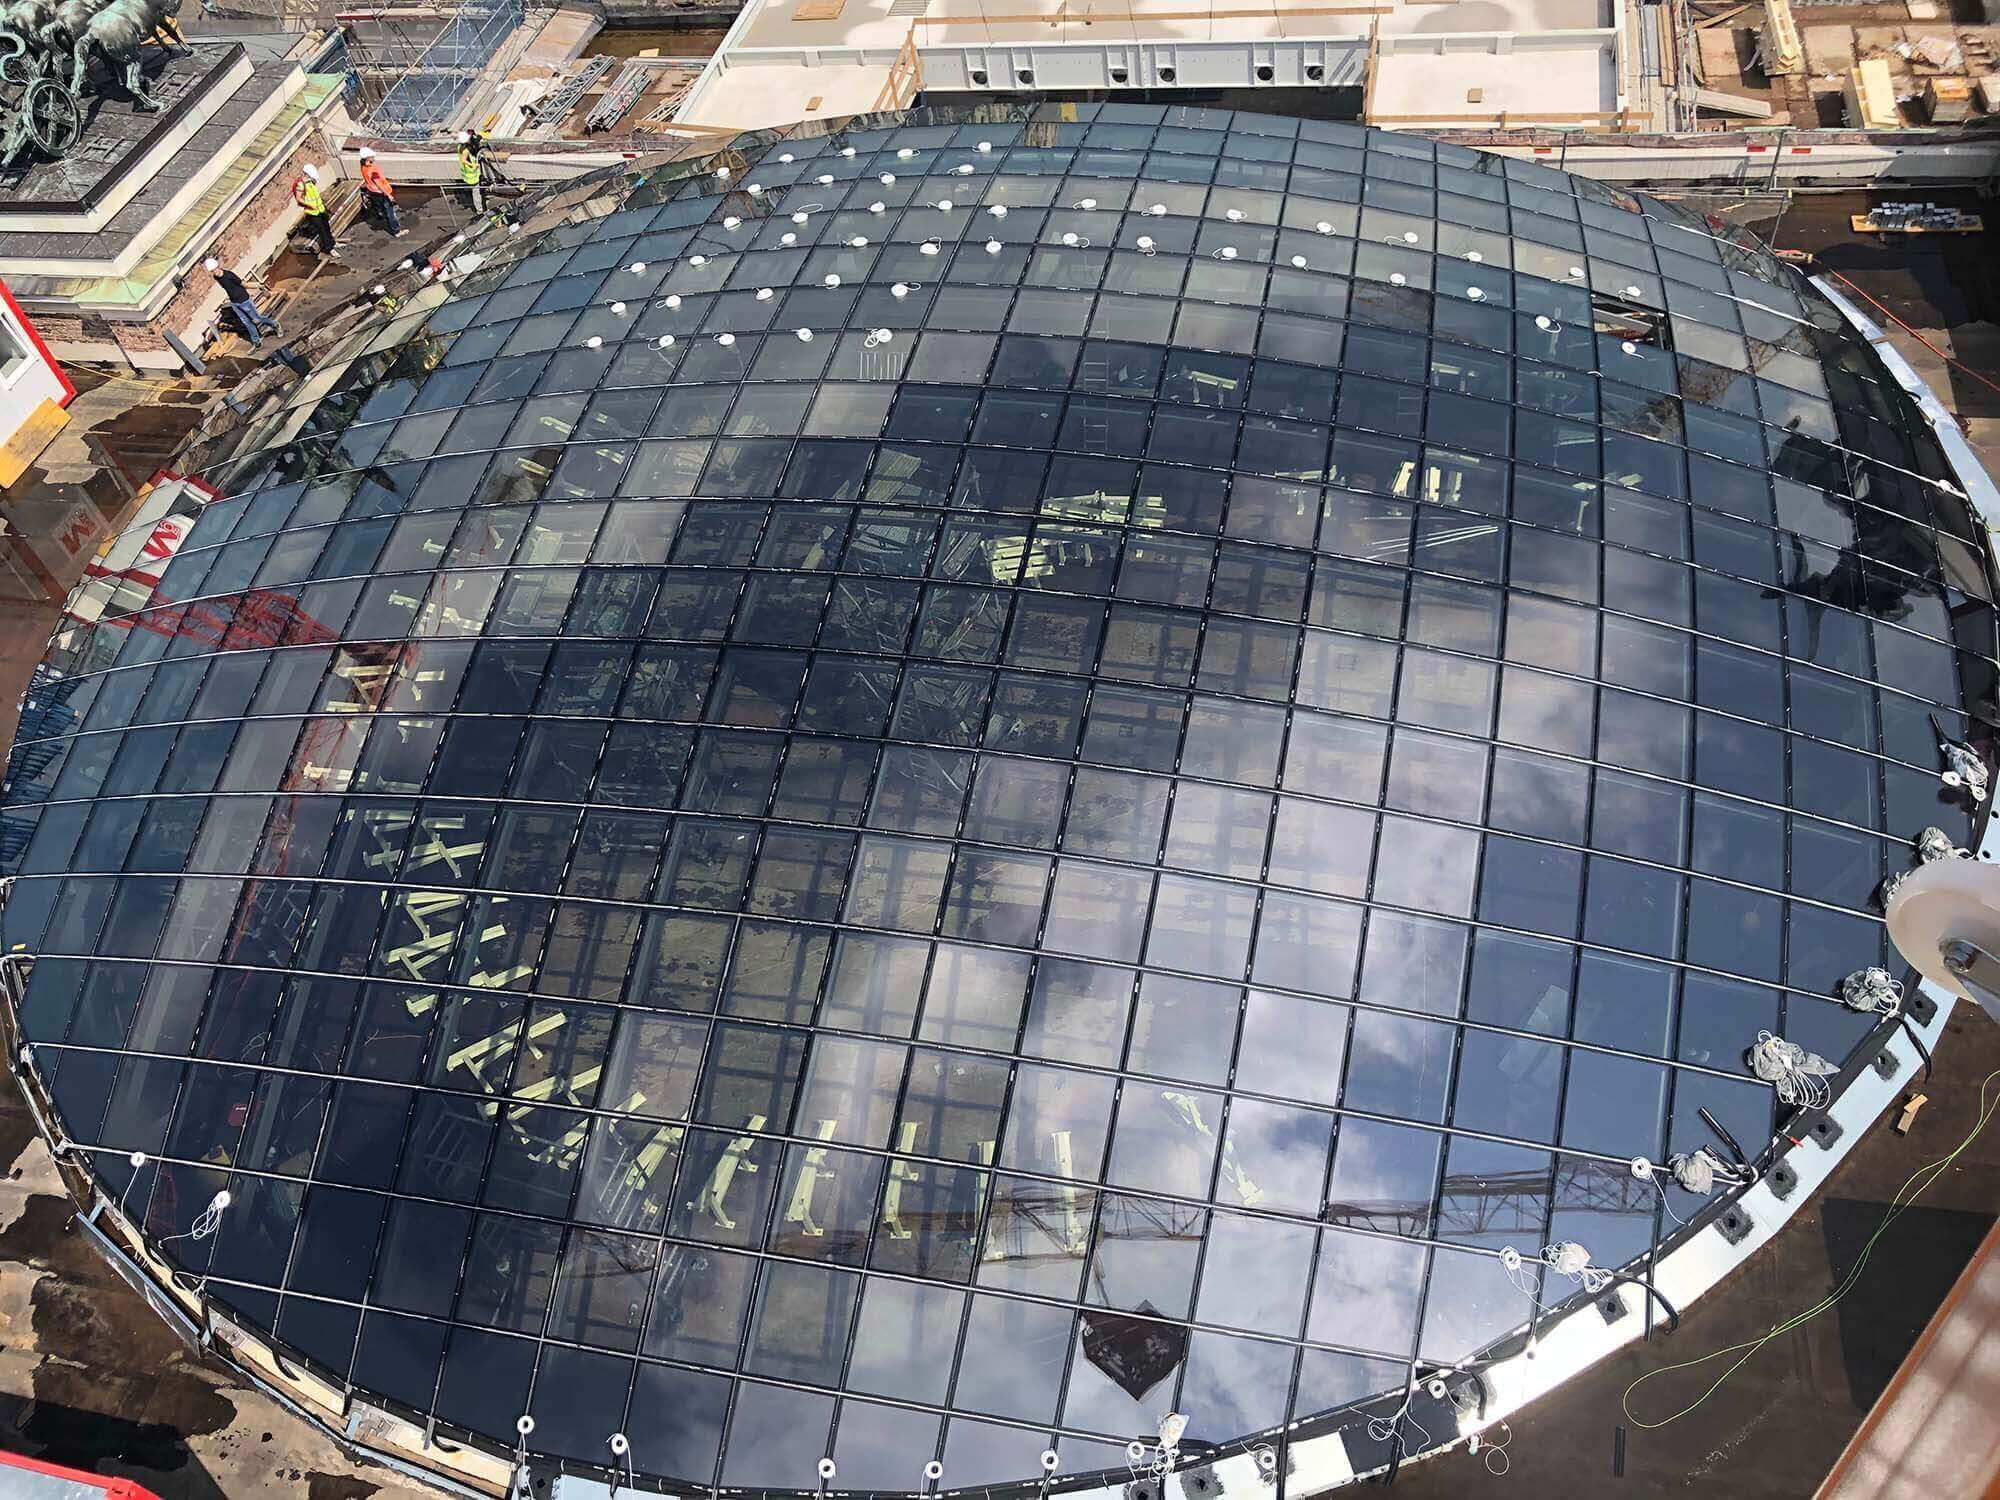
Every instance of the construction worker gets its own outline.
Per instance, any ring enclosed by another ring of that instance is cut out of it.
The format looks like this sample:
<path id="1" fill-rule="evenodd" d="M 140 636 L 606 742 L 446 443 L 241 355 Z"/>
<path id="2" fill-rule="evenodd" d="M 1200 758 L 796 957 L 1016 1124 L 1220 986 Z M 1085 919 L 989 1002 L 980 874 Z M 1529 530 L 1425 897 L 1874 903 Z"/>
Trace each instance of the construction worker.
<path id="1" fill-rule="evenodd" d="M 400 226 L 394 196 L 394 189 L 376 160 L 373 149 L 365 146 L 360 149 L 360 185 L 366 201 L 377 209 L 387 232 L 393 237 L 402 237 L 407 232 Z"/>
<path id="2" fill-rule="evenodd" d="M 478 214 L 484 212 L 484 181 L 483 141 L 474 130 L 462 131 L 458 154 L 458 164 L 462 184 L 467 188 L 473 211 Z"/>
<path id="3" fill-rule="evenodd" d="M 331 227 L 327 207 L 320 185 L 320 174 L 316 167 L 308 163 L 292 184 L 292 197 L 302 210 L 323 257 L 338 258 L 337 245 Z"/>
<path id="4" fill-rule="evenodd" d="M 249 290 L 237 272 L 222 266 L 217 259 L 210 257 L 204 261 L 204 267 L 225 293 L 230 308 L 243 332 L 254 347 L 261 347 L 261 334 L 266 331 L 277 334 L 280 326 L 257 307 Z"/>

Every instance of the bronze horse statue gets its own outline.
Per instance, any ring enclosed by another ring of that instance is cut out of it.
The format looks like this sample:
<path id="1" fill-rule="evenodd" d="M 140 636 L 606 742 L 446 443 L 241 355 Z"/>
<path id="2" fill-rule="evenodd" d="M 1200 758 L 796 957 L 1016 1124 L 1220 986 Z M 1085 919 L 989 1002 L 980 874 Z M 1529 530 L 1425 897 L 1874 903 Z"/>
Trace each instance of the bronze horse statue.
<path id="1" fill-rule="evenodd" d="M 50 73 L 59 56 L 67 56 L 71 49 L 71 40 L 56 20 L 56 5 L 49 0 L 0 0 L 0 79 L 10 83 L 24 83 Z"/>
<path id="2" fill-rule="evenodd" d="M 141 56 L 147 41 L 159 41 L 170 49 L 187 47 L 174 21 L 181 0 L 0 0 L 0 168 L 15 168 L 26 157 L 60 160 L 81 136 L 85 120 L 82 104 L 92 55 L 104 60 L 106 72 L 117 78 L 138 109 L 152 113 L 162 106 L 145 90 Z M 96 92 L 103 93 L 110 85 L 108 79 Z"/>
<path id="3" fill-rule="evenodd" d="M 68 36 L 71 63 L 69 84 L 73 94 L 82 95 L 91 55 L 102 58 L 107 70 L 116 75 L 141 110 L 154 111 L 161 107 L 144 89 L 141 58 L 144 45 L 176 17 L 182 0 L 59 0 L 51 24 L 42 32 L 50 45 L 59 45 L 62 36 Z"/>

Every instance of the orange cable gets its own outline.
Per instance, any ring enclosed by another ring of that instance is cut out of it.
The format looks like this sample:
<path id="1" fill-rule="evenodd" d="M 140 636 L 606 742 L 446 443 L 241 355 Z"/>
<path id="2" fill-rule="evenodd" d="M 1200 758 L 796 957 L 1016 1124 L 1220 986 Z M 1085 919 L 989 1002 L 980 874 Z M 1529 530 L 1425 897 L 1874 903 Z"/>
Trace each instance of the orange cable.
<path id="1" fill-rule="evenodd" d="M 1959 369 L 1995 392 L 2000 394 L 2000 385 L 1936 346 L 1920 332 L 1842 274 L 1822 263 L 1821 269 L 1857 294 L 1948 364 Z"/>

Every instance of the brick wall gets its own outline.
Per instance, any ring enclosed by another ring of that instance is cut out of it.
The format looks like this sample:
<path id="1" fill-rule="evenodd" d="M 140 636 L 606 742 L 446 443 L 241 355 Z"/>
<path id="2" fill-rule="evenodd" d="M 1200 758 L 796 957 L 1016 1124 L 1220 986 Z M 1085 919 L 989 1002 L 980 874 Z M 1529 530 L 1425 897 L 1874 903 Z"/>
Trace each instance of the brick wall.
<path id="1" fill-rule="evenodd" d="M 338 177 L 338 164 L 316 137 L 308 137 L 231 219 L 201 257 L 213 257 L 247 278 L 263 270 L 271 255 L 257 248 L 270 243 L 273 231 L 282 226 L 287 232 L 299 213 L 291 198 L 291 184 L 308 162 L 318 167 L 324 183 L 330 185 Z M 180 291 L 154 320 L 154 326 L 172 329 L 184 340 L 198 338 L 224 299 L 212 277 L 197 263 Z"/>
<path id="2" fill-rule="evenodd" d="M 248 278 L 261 271 L 285 241 L 299 213 L 291 199 L 290 184 L 309 161 L 320 169 L 323 183 L 330 187 L 339 179 L 339 165 L 315 134 L 303 141 L 254 195 L 231 217 L 211 244 L 200 251 L 181 288 L 149 323 L 125 323 L 92 317 L 36 316 L 37 327 L 51 344 L 92 346 L 106 352 L 68 357 L 101 358 L 114 346 L 131 361 L 152 368 L 170 368 L 179 365 L 162 335 L 167 329 L 191 345 L 199 340 L 223 302 L 223 294 L 199 262 L 210 255 Z"/>
<path id="3" fill-rule="evenodd" d="M 86 320 L 82 318 L 43 314 L 34 314 L 32 321 L 45 340 L 73 341 L 85 336 Z"/>

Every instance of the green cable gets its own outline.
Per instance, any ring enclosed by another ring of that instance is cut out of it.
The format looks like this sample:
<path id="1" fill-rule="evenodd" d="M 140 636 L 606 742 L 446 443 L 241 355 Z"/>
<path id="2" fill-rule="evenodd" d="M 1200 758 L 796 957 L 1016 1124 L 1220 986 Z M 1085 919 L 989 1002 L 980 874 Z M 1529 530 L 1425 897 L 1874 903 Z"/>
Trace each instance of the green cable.
<path id="1" fill-rule="evenodd" d="M 1647 1430 L 1662 1428 L 1700 1408 L 1744 1364 L 1772 1340 L 1794 1330 L 1838 1303 L 1851 1290 L 1864 1272 L 1876 1244 L 1909 1206 L 1973 1144 L 2000 1105 L 2000 1100 L 1988 1100 L 1988 1089 L 2000 1075 L 1998 1068 L 1983 1079 L 1980 1088 L 1981 1110 L 1969 1134 L 1943 1158 L 1919 1168 L 1895 1193 L 1887 1214 L 1865 1243 L 1852 1269 L 1834 1290 L 1812 1306 L 1780 1322 L 1758 1338 L 1718 1349 L 1692 1360 L 1661 1366 L 1638 1377 L 1625 1388 L 1620 1401 L 1627 1419 L 1635 1426 Z M 1702 1393 L 1682 1409 L 1654 1422 L 1634 1415 L 1629 1398 L 1639 1386 L 1659 1375 L 1694 1368 L 1731 1354 L 1738 1355 Z"/>

